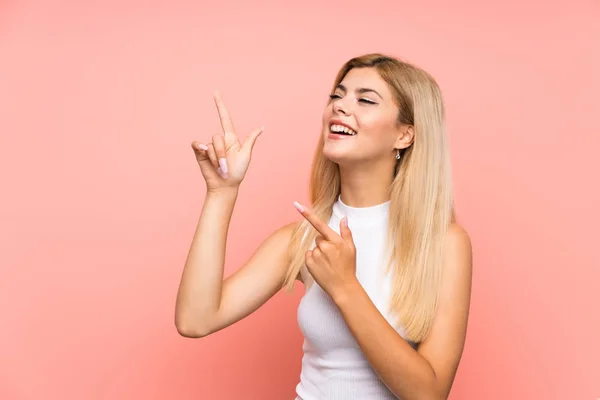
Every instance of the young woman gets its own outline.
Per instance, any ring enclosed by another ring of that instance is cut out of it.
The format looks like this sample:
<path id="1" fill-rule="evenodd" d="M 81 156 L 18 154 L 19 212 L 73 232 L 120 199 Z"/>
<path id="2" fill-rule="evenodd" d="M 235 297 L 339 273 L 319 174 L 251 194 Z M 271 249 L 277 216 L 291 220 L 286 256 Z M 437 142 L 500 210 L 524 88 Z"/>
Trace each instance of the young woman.
<path id="1" fill-rule="evenodd" d="M 208 188 L 206 197 L 183 273 L 176 302 L 175 323 L 181 336 L 203 337 L 226 327 L 252 313 L 283 287 L 291 288 L 296 280 L 307 287 L 298 309 L 299 326 L 304 335 L 302 370 L 296 393 L 301 400 L 326 399 L 446 399 L 449 394 L 464 347 L 470 302 L 472 263 L 469 235 L 455 222 L 448 146 L 445 130 L 443 101 L 438 85 L 428 73 L 412 65 L 382 54 L 369 54 L 349 60 L 339 71 L 323 115 L 323 123 L 312 169 L 311 207 L 294 203 L 302 217 L 299 222 L 284 225 L 264 241 L 248 261 L 236 273 L 224 280 L 223 271 L 227 232 L 239 188 L 249 165 L 252 148 L 263 129 L 255 130 L 243 143 L 239 142 L 226 109 L 218 94 L 215 98 L 224 134 L 212 136 L 212 144 L 191 143 Z"/>

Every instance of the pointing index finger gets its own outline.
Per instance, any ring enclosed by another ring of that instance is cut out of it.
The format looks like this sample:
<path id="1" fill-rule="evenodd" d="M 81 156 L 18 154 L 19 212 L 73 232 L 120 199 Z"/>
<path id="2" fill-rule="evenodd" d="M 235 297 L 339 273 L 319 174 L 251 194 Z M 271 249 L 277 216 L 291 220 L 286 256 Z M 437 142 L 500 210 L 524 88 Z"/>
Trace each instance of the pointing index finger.
<path id="1" fill-rule="evenodd" d="M 312 226 L 327 240 L 331 241 L 336 239 L 340 236 L 325 223 L 321 220 L 310 210 L 303 206 L 298 202 L 294 202 L 294 205 L 297 209 Z"/>
<path id="2" fill-rule="evenodd" d="M 222 128 L 224 134 L 230 133 L 234 133 L 233 125 L 228 111 L 225 105 L 219 92 L 215 92 L 214 97 L 215 102 L 219 115 Z"/>

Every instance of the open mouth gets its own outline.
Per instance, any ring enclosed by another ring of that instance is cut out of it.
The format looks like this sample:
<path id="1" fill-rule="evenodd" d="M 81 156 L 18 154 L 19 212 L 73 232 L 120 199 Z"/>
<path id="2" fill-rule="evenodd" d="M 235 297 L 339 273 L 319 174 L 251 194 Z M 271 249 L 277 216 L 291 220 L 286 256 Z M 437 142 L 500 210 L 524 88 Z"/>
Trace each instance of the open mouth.
<path id="1" fill-rule="evenodd" d="M 341 125 L 337 124 L 332 124 L 330 127 L 330 132 L 336 134 L 351 136 L 352 136 L 356 135 L 356 131 L 346 126 Z"/>

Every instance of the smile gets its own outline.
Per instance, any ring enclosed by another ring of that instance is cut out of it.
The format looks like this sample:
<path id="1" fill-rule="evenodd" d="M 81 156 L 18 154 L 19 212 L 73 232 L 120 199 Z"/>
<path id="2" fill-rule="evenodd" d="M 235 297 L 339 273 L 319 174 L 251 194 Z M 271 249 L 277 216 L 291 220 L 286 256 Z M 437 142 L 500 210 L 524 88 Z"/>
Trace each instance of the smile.
<path id="1" fill-rule="evenodd" d="M 330 125 L 330 132 L 332 133 L 352 136 L 356 135 L 356 131 L 346 126 L 341 125 L 337 124 L 334 124 Z"/>

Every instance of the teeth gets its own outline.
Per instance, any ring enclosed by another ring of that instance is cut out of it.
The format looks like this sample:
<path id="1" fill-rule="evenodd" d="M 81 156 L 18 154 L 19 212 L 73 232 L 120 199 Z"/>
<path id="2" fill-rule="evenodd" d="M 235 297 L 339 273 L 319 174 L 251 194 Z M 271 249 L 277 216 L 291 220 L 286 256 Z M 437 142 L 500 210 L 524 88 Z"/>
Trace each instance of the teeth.
<path id="1" fill-rule="evenodd" d="M 331 132 L 339 133 L 343 132 L 350 135 L 356 135 L 356 132 L 349 128 L 341 125 L 337 125 L 335 124 L 330 127 Z"/>

